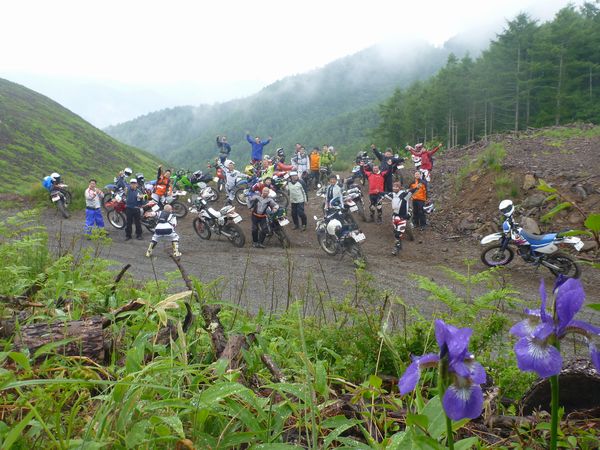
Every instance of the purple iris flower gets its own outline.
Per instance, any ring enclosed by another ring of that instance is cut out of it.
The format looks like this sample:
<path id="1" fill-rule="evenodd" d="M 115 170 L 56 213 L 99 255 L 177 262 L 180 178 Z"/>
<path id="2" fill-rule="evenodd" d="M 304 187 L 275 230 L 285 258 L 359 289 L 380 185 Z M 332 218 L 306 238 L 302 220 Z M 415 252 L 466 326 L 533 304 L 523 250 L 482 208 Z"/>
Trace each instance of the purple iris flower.
<path id="1" fill-rule="evenodd" d="M 442 402 L 445 411 L 448 417 L 453 420 L 459 420 L 465 418 L 477 418 L 481 413 L 483 405 L 483 395 L 480 385 L 486 381 L 486 374 L 484 368 L 474 360 L 474 356 L 468 352 L 469 340 L 473 331 L 468 328 L 459 329 L 438 319 L 435 323 L 435 335 L 440 350 L 439 354 L 431 353 L 419 357 L 415 357 L 399 381 L 398 385 L 401 395 L 406 394 L 414 390 L 420 377 L 422 369 L 438 366 L 442 360 L 446 359 L 448 363 L 448 387 L 443 395 Z"/>
<path id="2" fill-rule="evenodd" d="M 547 298 L 543 278 L 540 285 L 541 306 L 539 310 L 525 310 L 526 319 L 514 325 L 509 332 L 520 338 L 514 348 L 519 369 L 523 371 L 535 371 L 542 379 L 559 374 L 562 368 L 562 357 L 557 347 L 553 344 L 565 337 L 569 333 L 577 333 L 583 335 L 588 342 L 591 359 L 596 369 L 600 372 L 600 353 L 592 341 L 593 336 L 600 336 L 600 329 L 585 322 L 573 319 L 582 306 L 585 298 L 585 294 L 580 281 L 576 279 L 559 276 L 554 287 L 554 292 L 556 296 L 554 308 L 554 317 L 546 311 Z"/>

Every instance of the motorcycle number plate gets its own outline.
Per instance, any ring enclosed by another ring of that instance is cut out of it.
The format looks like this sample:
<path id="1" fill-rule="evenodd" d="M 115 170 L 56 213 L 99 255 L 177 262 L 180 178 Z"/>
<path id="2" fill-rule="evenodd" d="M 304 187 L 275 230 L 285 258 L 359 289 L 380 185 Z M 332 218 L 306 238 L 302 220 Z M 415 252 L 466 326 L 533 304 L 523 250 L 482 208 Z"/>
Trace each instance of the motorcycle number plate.
<path id="1" fill-rule="evenodd" d="M 219 178 L 218 177 L 214 177 L 213 180 L 214 182 L 218 182 L 219 180 Z"/>
<path id="2" fill-rule="evenodd" d="M 60 195 L 53 195 L 51 198 L 53 202 L 56 202 L 60 200 Z"/>
<path id="3" fill-rule="evenodd" d="M 363 234 L 365 233 L 357 233 L 353 234 L 353 237 L 356 242 L 360 242 L 365 240 L 366 238 L 367 237 Z"/>
<path id="4" fill-rule="evenodd" d="M 404 169 L 404 165 L 399 165 L 398 164 L 397 169 Z"/>
<path id="5" fill-rule="evenodd" d="M 580 241 L 576 243 L 575 242 L 574 246 L 577 251 L 580 251 L 584 246 L 584 242 L 582 241 Z"/>
<path id="6" fill-rule="evenodd" d="M 359 211 L 358 210 L 358 206 L 354 205 L 350 207 L 350 211 L 353 212 Z"/>
<path id="7" fill-rule="evenodd" d="M 284 226 L 289 224 L 289 220 L 286 218 L 281 218 L 283 219 L 279 219 L 279 222 L 280 226 Z"/>
<path id="8" fill-rule="evenodd" d="M 243 220 L 241 216 L 240 215 L 236 215 L 233 219 L 234 223 L 238 223 L 242 221 Z"/>
<path id="9" fill-rule="evenodd" d="M 150 209 L 155 212 L 159 210 L 160 209 L 159 205 L 155 205 Z"/>

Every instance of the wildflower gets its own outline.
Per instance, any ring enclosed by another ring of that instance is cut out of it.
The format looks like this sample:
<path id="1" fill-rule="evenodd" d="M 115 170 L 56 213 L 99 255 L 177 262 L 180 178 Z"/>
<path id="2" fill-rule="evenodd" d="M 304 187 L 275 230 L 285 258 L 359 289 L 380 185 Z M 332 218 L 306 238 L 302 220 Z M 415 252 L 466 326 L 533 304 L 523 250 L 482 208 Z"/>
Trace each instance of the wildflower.
<path id="1" fill-rule="evenodd" d="M 431 353 L 415 358 L 399 381 L 399 391 L 403 395 L 414 390 L 420 377 L 421 369 L 439 366 L 443 386 L 447 386 L 443 395 L 442 403 L 447 416 L 454 421 L 466 418 L 476 419 L 481 413 L 483 404 L 483 395 L 480 385 L 486 381 L 486 374 L 484 368 L 474 359 L 474 355 L 468 352 L 468 345 L 472 332 L 471 328 L 459 328 L 446 324 L 441 320 L 435 320 L 435 335 L 440 350 L 439 354 Z"/>
<path id="2" fill-rule="evenodd" d="M 526 319 L 514 325 L 509 332 L 520 338 L 514 348 L 519 369 L 523 371 L 532 371 L 544 378 L 559 374 L 562 368 L 562 357 L 556 345 L 569 333 L 577 333 L 583 335 L 588 343 L 592 362 L 598 371 L 600 371 L 600 353 L 592 341 L 593 336 L 600 336 L 600 329 L 584 321 L 574 320 L 575 316 L 582 306 L 585 298 L 585 294 L 580 280 L 558 276 L 554 290 L 556 296 L 553 316 L 549 315 L 546 309 L 547 300 L 544 281 L 541 281 L 540 288 L 541 306 L 539 310 L 525 310 Z"/>

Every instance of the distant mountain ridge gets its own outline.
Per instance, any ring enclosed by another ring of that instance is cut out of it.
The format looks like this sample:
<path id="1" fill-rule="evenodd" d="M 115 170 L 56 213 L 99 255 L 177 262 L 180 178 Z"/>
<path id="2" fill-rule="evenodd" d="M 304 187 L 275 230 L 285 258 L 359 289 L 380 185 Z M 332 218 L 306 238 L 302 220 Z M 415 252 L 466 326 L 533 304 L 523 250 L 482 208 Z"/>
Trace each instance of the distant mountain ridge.
<path id="1" fill-rule="evenodd" d="M 94 177 L 100 182 L 111 181 L 117 171 L 128 166 L 137 171 L 153 172 L 160 162 L 158 158 L 143 151 L 121 143 L 91 125 L 78 116 L 54 101 L 23 86 L 0 78 L 0 169 L 11 176 L 10 181 L 0 184 L 0 192 L 25 192 L 35 183 L 39 183 L 43 177 L 55 171 L 63 175 L 66 181 L 75 178 L 78 182 Z"/>
<path id="2" fill-rule="evenodd" d="M 369 144 L 365 131 L 377 127 L 379 103 L 391 96 L 396 88 L 408 86 L 415 81 L 428 78 L 444 65 L 451 51 L 462 53 L 460 48 L 436 48 L 425 42 L 419 41 L 403 47 L 393 46 L 374 46 L 310 72 L 285 78 L 266 87 L 256 94 L 246 98 L 213 105 L 185 106 L 156 111 L 128 122 L 106 128 L 106 132 L 120 141 L 142 148 L 182 166 L 196 166 L 215 156 L 215 136 L 226 134 L 233 147 L 232 158 L 244 163 L 248 156 L 248 145 L 243 137 L 245 131 L 264 137 L 273 135 L 273 143 L 264 150 L 272 153 L 279 145 L 289 149 L 298 141 L 308 146 L 330 144 L 346 149 L 357 149 Z"/>

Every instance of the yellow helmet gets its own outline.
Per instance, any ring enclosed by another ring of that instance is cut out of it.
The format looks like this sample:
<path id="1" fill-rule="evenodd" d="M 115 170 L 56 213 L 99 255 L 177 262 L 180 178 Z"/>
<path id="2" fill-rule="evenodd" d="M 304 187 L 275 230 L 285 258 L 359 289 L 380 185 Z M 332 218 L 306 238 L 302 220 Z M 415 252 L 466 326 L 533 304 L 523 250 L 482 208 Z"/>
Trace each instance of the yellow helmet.
<path id="1" fill-rule="evenodd" d="M 255 174 L 255 169 L 253 165 L 249 164 L 244 169 L 244 173 L 249 176 L 254 176 Z"/>

